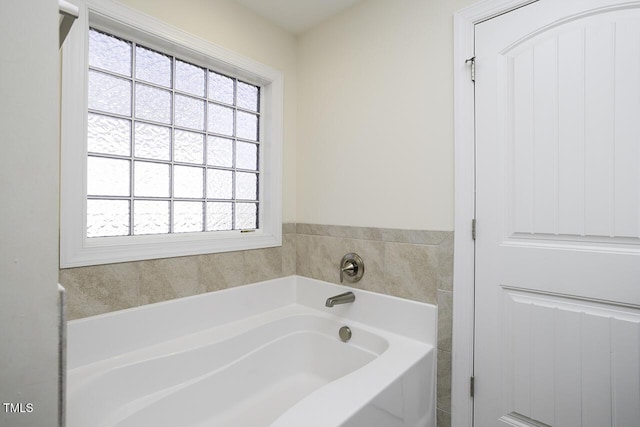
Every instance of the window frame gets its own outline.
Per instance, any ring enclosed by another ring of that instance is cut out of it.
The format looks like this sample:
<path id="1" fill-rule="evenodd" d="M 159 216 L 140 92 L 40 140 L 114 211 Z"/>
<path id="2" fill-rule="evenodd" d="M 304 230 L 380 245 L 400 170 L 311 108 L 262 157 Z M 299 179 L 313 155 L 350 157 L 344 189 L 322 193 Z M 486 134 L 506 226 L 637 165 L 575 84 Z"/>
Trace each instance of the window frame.
<path id="1" fill-rule="evenodd" d="M 115 2 L 102 0 L 86 0 L 79 4 L 79 17 L 62 48 L 61 169 L 60 255 L 60 267 L 64 268 L 161 258 L 273 247 L 282 245 L 282 153 L 283 121 L 283 74 L 279 71 L 192 35 L 147 15 Z M 88 109 L 87 91 L 88 73 L 88 36 L 90 26 L 161 51 L 183 60 L 192 62 L 260 87 L 260 105 L 261 117 L 259 155 L 259 228 L 248 232 L 242 230 L 103 237 L 87 238 L 87 160 L 88 156 L 86 140 Z"/>

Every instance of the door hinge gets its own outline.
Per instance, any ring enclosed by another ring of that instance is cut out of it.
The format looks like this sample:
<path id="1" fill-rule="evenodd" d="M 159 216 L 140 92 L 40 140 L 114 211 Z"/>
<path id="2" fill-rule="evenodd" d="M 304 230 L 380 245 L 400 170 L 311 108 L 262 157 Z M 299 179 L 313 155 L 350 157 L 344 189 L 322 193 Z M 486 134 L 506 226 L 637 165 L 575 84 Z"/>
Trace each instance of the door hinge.
<path id="1" fill-rule="evenodd" d="M 470 396 L 473 397 L 474 397 L 474 395 L 475 389 L 474 391 L 475 385 L 475 377 L 471 376 L 473 377 L 470 377 Z"/>
<path id="2" fill-rule="evenodd" d="M 472 219 L 471 231 L 472 233 L 472 238 L 475 242 L 476 238 L 476 227 L 477 229 L 476 223 L 476 219 Z"/>
<path id="3" fill-rule="evenodd" d="M 474 82 L 475 82 L 475 56 L 465 60 L 465 64 L 467 63 L 471 63 L 471 81 Z"/>

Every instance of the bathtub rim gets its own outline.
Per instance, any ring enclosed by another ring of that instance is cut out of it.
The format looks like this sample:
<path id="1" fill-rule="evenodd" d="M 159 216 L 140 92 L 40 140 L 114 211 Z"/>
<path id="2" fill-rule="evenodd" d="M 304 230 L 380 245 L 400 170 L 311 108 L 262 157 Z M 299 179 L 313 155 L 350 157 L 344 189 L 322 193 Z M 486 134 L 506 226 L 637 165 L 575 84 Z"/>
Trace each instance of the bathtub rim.
<path id="1" fill-rule="evenodd" d="M 73 369 L 112 356 L 172 339 L 217 325 L 225 324 L 285 306 L 297 304 L 344 319 L 357 322 L 435 346 L 437 342 L 437 306 L 351 287 L 334 284 L 297 275 L 285 277 L 144 305 L 74 320 L 67 321 L 67 367 Z M 356 302 L 328 308 L 323 305 L 327 297 L 351 290 L 356 296 Z M 118 346 L 106 342 L 99 337 L 110 334 L 112 330 L 127 331 L 127 335 L 116 336 Z M 84 342 L 84 348 L 75 348 L 77 342 Z M 189 317 L 180 316 L 188 311 Z M 410 319 L 423 319 L 416 322 Z"/>

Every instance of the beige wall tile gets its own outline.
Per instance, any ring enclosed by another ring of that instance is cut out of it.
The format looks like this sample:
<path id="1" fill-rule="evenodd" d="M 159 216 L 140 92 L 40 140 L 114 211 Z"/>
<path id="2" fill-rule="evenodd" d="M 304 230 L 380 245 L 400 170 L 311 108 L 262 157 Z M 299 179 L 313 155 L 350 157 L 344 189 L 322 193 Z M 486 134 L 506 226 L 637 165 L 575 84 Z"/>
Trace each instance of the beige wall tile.
<path id="1" fill-rule="evenodd" d="M 158 302 L 231 287 L 268 279 L 295 274 L 295 227 L 294 223 L 284 223 L 283 228 L 283 247 L 252 251 L 243 251 L 142 261 L 96 266 L 92 266 L 59 270 L 60 283 L 67 289 L 67 300 L 69 319 L 75 319 L 150 303 Z"/>
<path id="2" fill-rule="evenodd" d="M 450 232 L 446 231 L 416 230 L 383 229 L 382 229 L 382 239 L 387 242 L 406 243 L 429 245 L 439 245 L 446 237 Z"/>
<path id="3" fill-rule="evenodd" d="M 449 412 L 451 411 L 451 353 L 443 350 L 437 350 L 437 408 Z"/>
<path id="4" fill-rule="evenodd" d="M 245 275 L 246 283 L 253 283 L 276 278 L 282 277 L 282 247 L 272 248 L 243 251 Z"/>
<path id="5" fill-rule="evenodd" d="M 438 289 L 449 291 L 453 291 L 453 267 L 454 245 L 454 232 L 449 232 L 449 234 L 442 242 L 439 246 L 438 265 Z"/>
<path id="6" fill-rule="evenodd" d="M 365 259 L 365 277 L 355 287 L 428 302 L 435 302 L 433 287 L 433 261 L 437 257 L 430 246 L 405 244 L 384 243 L 377 241 L 326 236 L 284 234 L 282 248 L 205 255 L 70 269 L 60 271 L 61 281 L 68 282 L 70 312 L 78 316 L 89 315 L 117 309 L 220 289 L 286 275 L 299 274 L 335 283 L 339 282 L 338 262 L 344 254 L 351 251 L 358 253 Z M 140 293 L 132 297 L 129 292 L 118 292 L 110 298 L 108 289 L 117 289 L 122 282 L 127 282 L 127 290 L 138 284 L 143 299 L 138 300 Z M 438 273 L 442 273 L 442 264 L 438 263 Z"/>
<path id="7" fill-rule="evenodd" d="M 296 223 L 296 233 L 299 234 L 316 235 L 320 235 L 329 236 L 328 230 L 328 226 L 320 224 L 312 224 Z"/>
<path id="8" fill-rule="evenodd" d="M 377 241 L 314 235 L 298 234 L 296 250 L 296 274 L 305 276 L 333 283 L 340 283 L 339 265 L 342 257 L 348 253 L 355 252 L 362 258 L 365 265 L 365 272 L 363 278 L 358 282 L 352 283 L 345 280 L 345 285 L 377 292 L 384 292 L 384 276 L 383 272 L 384 258 L 384 242 Z"/>
<path id="9" fill-rule="evenodd" d="M 437 246 L 386 242 L 385 246 L 384 269 L 384 286 L 388 294 L 428 303 L 436 304 L 438 252 Z"/>
<path id="10" fill-rule="evenodd" d="M 284 223 L 282 226 L 282 231 L 283 235 L 286 234 L 295 234 L 296 232 L 296 224 L 294 223 Z"/>
<path id="11" fill-rule="evenodd" d="M 206 288 L 200 278 L 198 261 L 199 257 L 195 256 L 171 258 L 145 261 L 140 263 L 141 269 L 141 275 L 140 288 L 142 304 L 154 303 L 197 294 L 206 292 Z"/>
<path id="12" fill-rule="evenodd" d="M 364 240 L 373 240 L 389 242 L 434 245 L 441 244 L 446 237 L 452 232 L 448 231 L 414 230 L 367 227 L 345 226 L 317 224 L 308 224 L 298 223 L 296 226 L 296 233 L 302 234 L 326 236 L 350 238 Z"/>
<path id="13" fill-rule="evenodd" d="M 438 409 L 437 412 L 437 427 L 450 427 L 451 425 L 451 413 L 449 412 Z"/>
<path id="14" fill-rule="evenodd" d="M 296 273 L 308 277 L 333 283 L 339 283 L 339 278 L 338 265 L 344 253 L 340 254 L 343 251 L 340 238 L 336 237 L 298 234 L 296 248 Z"/>
<path id="15" fill-rule="evenodd" d="M 283 234 L 282 259 L 282 272 L 283 276 L 288 276 L 296 274 L 296 234 Z"/>
<path id="16" fill-rule="evenodd" d="M 242 252 L 228 252 L 221 253 L 202 255 L 198 257 L 199 276 L 207 292 L 219 290 L 241 285 L 247 284 L 244 265 L 245 261 Z"/>
<path id="17" fill-rule="evenodd" d="M 137 306 L 141 303 L 139 286 L 140 278 L 140 272 L 138 263 L 122 263 L 120 264 L 113 264 L 61 270 L 59 274 L 59 281 L 65 288 L 67 292 L 67 318 L 71 320 Z"/>
<path id="18" fill-rule="evenodd" d="M 452 292 L 438 290 L 437 294 L 438 316 L 438 341 L 437 348 L 441 350 L 452 351 L 452 311 L 453 297 Z"/>

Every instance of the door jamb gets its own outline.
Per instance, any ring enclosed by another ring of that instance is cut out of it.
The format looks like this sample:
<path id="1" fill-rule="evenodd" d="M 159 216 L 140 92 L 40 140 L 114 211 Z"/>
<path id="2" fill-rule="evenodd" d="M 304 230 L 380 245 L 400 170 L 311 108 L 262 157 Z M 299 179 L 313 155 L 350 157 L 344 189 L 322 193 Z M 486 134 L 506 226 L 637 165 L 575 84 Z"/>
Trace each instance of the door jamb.
<path id="1" fill-rule="evenodd" d="M 475 103 L 474 84 L 471 80 L 469 65 L 464 61 L 475 56 L 474 37 L 476 24 L 538 0 L 482 0 L 454 13 L 454 134 L 455 156 L 455 210 L 453 312 L 452 363 L 451 401 L 452 427 L 473 427 L 473 400 L 470 394 L 470 379 L 474 374 L 473 364 L 474 358 L 474 315 L 475 245 L 472 236 L 472 219 L 475 219 Z"/>

